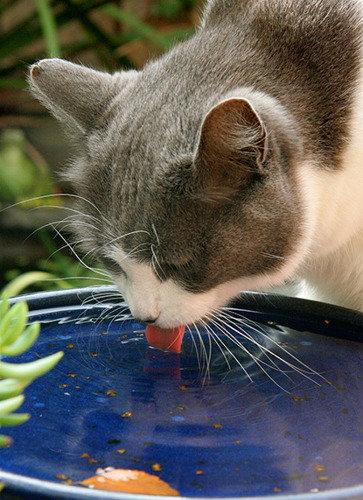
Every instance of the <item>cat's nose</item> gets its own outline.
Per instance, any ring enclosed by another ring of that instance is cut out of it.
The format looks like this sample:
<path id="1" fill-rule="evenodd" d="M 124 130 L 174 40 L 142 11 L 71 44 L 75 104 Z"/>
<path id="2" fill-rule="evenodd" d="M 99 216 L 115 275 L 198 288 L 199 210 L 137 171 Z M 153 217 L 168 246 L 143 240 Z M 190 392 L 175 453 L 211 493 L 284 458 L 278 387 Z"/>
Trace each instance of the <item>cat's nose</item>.
<path id="1" fill-rule="evenodd" d="M 143 321 L 148 324 L 152 324 L 156 322 L 157 318 L 157 317 L 153 318 L 148 318 Z"/>
<path id="2" fill-rule="evenodd" d="M 155 323 L 158 318 L 158 316 L 154 316 L 156 317 L 139 318 L 134 318 L 139 322 L 145 324 L 151 324 Z"/>

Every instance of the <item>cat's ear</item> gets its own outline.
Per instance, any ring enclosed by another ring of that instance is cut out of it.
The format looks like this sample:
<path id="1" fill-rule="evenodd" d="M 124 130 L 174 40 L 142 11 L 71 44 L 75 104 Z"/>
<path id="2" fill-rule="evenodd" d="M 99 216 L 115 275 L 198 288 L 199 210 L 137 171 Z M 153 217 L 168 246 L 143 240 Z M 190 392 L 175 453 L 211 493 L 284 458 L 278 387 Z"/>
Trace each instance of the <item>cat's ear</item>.
<path id="1" fill-rule="evenodd" d="M 136 71 L 124 72 L 113 75 L 92 69 L 60 59 L 55 58 L 42 60 L 31 66 L 29 76 L 29 83 L 34 94 L 56 117 L 67 125 L 84 132 L 97 124 L 97 120 L 105 110 L 108 104 L 121 88 L 124 82 L 135 76 Z"/>
<path id="2" fill-rule="evenodd" d="M 262 120 L 250 102 L 243 98 L 230 98 L 221 102 L 210 110 L 205 118 L 201 129 L 200 138 L 195 161 L 198 175 L 204 190 L 211 198 L 227 198 L 232 196 L 254 176 L 264 174 L 267 151 L 267 133 Z"/>

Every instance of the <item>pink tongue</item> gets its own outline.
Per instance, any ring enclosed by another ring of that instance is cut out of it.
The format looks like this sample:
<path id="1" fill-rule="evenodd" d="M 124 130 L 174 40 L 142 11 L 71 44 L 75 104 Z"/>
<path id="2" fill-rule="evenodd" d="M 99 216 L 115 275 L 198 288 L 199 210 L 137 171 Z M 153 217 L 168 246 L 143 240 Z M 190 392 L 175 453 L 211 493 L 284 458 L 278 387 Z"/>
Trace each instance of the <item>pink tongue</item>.
<path id="1" fill-rule="evenodd" d="M 180 353 L 181 349 L 181 346 L 185 330 L 185 325 L 174 328 L 167 329 L 163 329 L 157 326 L 153 325 L 148 325 L 146 328 L 146 337 L 150 345 L 153 347 L 159 348 L 166 351 Z"/>

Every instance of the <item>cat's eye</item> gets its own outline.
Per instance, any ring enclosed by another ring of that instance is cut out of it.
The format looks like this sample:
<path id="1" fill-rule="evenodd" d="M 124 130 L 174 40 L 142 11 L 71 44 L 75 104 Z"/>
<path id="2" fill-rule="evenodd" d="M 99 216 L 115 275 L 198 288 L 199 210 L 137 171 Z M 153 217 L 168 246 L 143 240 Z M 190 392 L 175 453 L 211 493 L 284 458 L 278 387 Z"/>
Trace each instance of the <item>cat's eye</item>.
<path id="1" fill-rule="evenodd" d="M 170 259 L 170 261 L 165 261 L 165 265 L 170 268 L 174 268 L 177 269 L 185 267 L 190 265 L 193 259 L 189 256 L 179 256 L 181 257 Z"/>
<path id="2" fill-rule="evenodd" d="M 115 260 L 111 258 L 106 256 L 102 256 L 100 259 L 102 263 L 106 269 L 107 270 L 115 274 L 122 274 L 126 276 L 126 274 L 122 267 Z"/>

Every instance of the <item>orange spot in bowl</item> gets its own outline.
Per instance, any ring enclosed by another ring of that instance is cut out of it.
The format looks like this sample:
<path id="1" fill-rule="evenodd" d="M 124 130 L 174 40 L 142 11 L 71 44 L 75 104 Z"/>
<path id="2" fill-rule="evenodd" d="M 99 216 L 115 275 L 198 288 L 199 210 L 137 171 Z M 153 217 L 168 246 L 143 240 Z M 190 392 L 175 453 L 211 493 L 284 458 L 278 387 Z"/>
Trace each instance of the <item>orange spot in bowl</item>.
<path id="1" fill-rule="evenodd" d="M 117 395 L 117 391 L 115 390 L 107 390 L 106 393 L 106 395 L 113 397 Z"/>
<path id="2" fill-rule="evenodd" d="M 102 473 L 84 480 L 80 482 L 81 485 L 96 489 L 136 494 L 162 495 L 173 496 L 180 496 L 179 492 L 171 487 L 157 476 L 142 471 L 122 469 L 115 469 L 110 471 Z"/>

